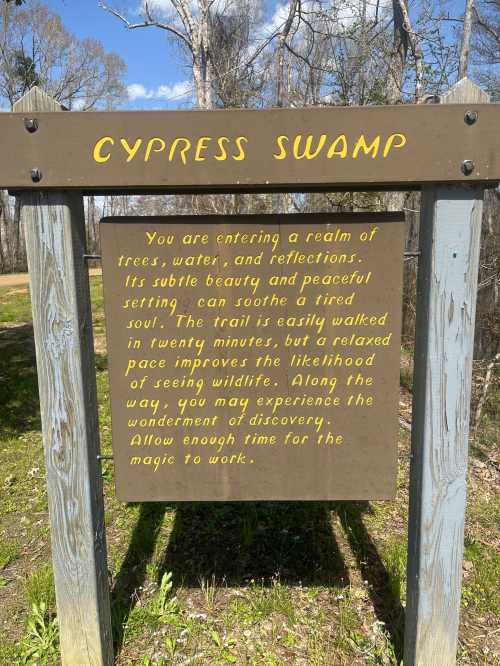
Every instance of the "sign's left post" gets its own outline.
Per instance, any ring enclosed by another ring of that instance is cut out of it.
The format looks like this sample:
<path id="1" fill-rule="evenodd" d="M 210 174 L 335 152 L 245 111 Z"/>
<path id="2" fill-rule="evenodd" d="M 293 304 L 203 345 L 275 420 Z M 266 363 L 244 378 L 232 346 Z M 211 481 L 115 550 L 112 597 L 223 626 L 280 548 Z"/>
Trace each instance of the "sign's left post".
<path id="1" fill-rule="evenodd" d="M 98 459 L 99 437 L 90 294 L 87 267 L 84 257 L 86 245 L 83 200 L 80 192 L 48 191 L 26 191 L 21 196 L 21 218 L 25 231 L 30 281 L 42 426 L 44 442 L 52 551 L 62 662 L 63 666 L 111 666 L 113 658 L 102 483 Z M 24 113 L 27 119 L 36 118 L 36 112 L 61 110 L 60 104 L 35 87 L 15 105 L 14 111 Z M 33 164 L 33 169 L 40 169 L 43 186 L 43 164 Z M 43 132 L 42 124 L 35 131 Z"/>

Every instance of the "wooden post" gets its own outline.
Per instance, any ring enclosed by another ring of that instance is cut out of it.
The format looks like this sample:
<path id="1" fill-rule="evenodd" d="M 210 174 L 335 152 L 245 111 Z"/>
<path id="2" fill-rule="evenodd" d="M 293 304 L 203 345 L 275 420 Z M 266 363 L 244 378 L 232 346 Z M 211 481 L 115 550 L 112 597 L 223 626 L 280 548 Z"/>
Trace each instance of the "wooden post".
<path id="1" fill-rule="evenodd" d="M 479 186 L 426 186 L 422 195 L 417 303 L 409 525 L 408 572 L 404 666 L 451 666 L 456 663 L 462 569 L 472 365 L 483 192 Z M 469 103 L 487 102 L 489 97 L 467 79 L 463 79 L 440 100 L 445 103 Z"/>
<path id="2" fill-rule="evenodd" d="M 85 230 L 82 195 L 78 193 L 32 191 L 21 194 L 21 218 L 25 229 L 30 280 L 43 436 L 44 440 L 52 550 L 62 661 L 65 666 L 111 666 L 113 659 L 101 473 L 98 462 L 99 438 L 91 311 L 87 268 L 83 256 L 85 252 Z M 35 87 L 15 105 L 14 111 L 36 116 L 36 112 L 61 110 L 59 104 Z M 41 170 L 43 183 L 43 163 L 32 166 Z M 43 132 L 43 125 L 36 131 Z"/>

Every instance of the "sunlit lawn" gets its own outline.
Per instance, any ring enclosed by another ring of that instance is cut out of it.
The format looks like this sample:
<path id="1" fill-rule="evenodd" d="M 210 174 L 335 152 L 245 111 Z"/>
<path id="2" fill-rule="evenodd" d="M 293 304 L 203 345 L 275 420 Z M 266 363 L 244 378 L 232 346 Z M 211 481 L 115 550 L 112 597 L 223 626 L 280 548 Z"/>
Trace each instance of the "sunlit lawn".
<path id="1" fill-rule="evenodd" d="M 401 660 L 404 616 L 409 443 L 407 430 L 401 430 L 398 493 L 396 500 L 383 503 L 331 503 L 121 504 L 114 498 L 112 461 L 103 463 L 109 567 L 112 574 L 112 620 L 118 664 L 263 664 L 335 665 L 396 664 Z M 29 296 L 27 288 L 0 289 L 0 485 L 0 664 L 57 664 L 57 622 L 50 559 L 49 533 Z M 492 390 L 478 436 L 472 445 L 460 636 L 459 664 L 500 664 L 498 624 L 500 569 L 498 547 L 498 469 L 493 462 L 498 451 L 498 390 Z M 102 448 L 111 453 L 111 438 L 101 286 L 98 277 L 92 281 Z M 410 420 L 411 354 L 402 354 L 401 405 L 403 420 Z"/>

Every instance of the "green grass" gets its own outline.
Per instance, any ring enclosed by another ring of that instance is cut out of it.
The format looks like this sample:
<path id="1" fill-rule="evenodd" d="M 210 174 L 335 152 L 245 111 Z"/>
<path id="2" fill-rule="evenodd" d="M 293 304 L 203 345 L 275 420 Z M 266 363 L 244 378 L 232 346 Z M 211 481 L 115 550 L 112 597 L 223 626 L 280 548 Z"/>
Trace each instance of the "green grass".
<path id="1" fill-rule="evenodd" d="M 0 664 L 7 666 L 7 665 L 12 666 L 19 663 L 20 656 L 19 651 L 19 647 L 13 643 L 11 643 L 8 641 L 4 641 L 0 639 Z"/>
<path id="2" fill-rule="evenodd" d="M 266 585 L 263 581 L 257 582 L 252 579 L 247 593 L 244 598 L 235 600 L 231 606 L 231 610 L 235 619 L 243 624 L 253 624 L 267 619 L 275 615 L 280 616 L 288 625 L 293 625 L 296 612 L 289 588 L 276 579 L 272 581 L 270 585 Z"/>
<path id="3" fill-rule="evenodd" d="M 20 547 L 17 541 L 6 540 L 0 542 L 0 572 L 13 562 L 19 557 L 20 553 Z"/>
<path id="4" fill-rule="evenodd" d="M 24 322 L 30 322 L 32 317 L 31 310 L 31 304 L 28 286 L 24 287 L 8 287 L 0 288 L 0 322 L 10 324 Z"/>
<path id="5" fill-rule="evenodd" d="M 29 607 L 35 606 L 45 605 L 49 611 L 55 612 L 56 607 L 55 600 L 55 593 L 53 573 L 51 564 L 48 563 L 30 573 L 24 582 L 24 587 L 27 600 Z"/>
<path id="6" fill-rule="evenodd" d="M 40 428 L 38 393 L 36 370 L 35 351 L 31 326 L 27 324 L 14 328 L 2 329 L 0 323 L 0 353 L 2 357 L 0 389 L 0 408 L 2 416 L 0 424 L 0 436 L 2 440 L 8 437 L 18 437 L 23 431 L 36 430 Z"/>
<path id="7" fill-rule="evenodd" d="M 244 666 L 279 666 L 298 663 L 314 666 L 399 666 L 402 646 L 402 606 L 406 592 L 406 549 L 409 437 L 401 439 L 397 498 L 390 502 L 313 502 L 185 503 L 181 504 L 151 503 L 121 504 L 114 496 L 113 462 L 102 463 L 109 568 L 112 574 L 111 602 L 117 666 L 165 666 L 179 662 L 207 666 L 235 663 Z M 0 665 L 20 665 L 22 652 L 44 650 L 47 654 L 30 663 L 57 663 L 57 631 L 54 622 L 55 605 L 33 340 L 27 291 L 0 290 L 0 355 L 2 380 L 0 384 Z M 492 461 L 498 449 L 498 389 L 492 386 L 475 445 L 471 449 L 472 461 L 481 461 L 482 467 L 472 465 L 467 518 L 461 642 L 468 647 L 460 652 L 458 665 L 490 664 L 485 650 L 496 627 L 499 610 L 496 592 L 500 571 L 493 531 L 500 515 Z M 91 282 L 97 355 L 96 365 L 102 452 L 111 453 L 111 428 L 101 282 L 95 278 Z M 411 352 L 404 348 L 401 381 L 403 388 L 411 390 Z M 482 639 L 470 628 L 480 624 Z"/>
<path id="8" fill-rule="evenodd" d="M 473 607 L 481 613 L 487 613 L 497 617 L 500 617 L 500 596 L 498 592 L 498 586 L 500 579 L 500 553 L 492 547 L 476 542 L 470 542 L 466 541 L 464 551 L 464 560 L 472 567 L 465 580 L 462 592 L 462 601 L 465 606 Z"/>
<path id="9" fill-rule="evenodd" d="M 59 660 L 59 635 L 57 619 L 50 614 L 42 601 L 40 604 L 33 604 L 29 615 L 27 619 L 25 635 L 20 646 L 22 663 L 31 666 L 55 666 Z"/>
<path id="10" fill-rule="evenodd" d="M 406 576 L 407 554 L 407 539 L 396 536 L 388 539 L 382 550 L 382 559 L 384 563 L 388 578 L 388 584 L 394 597 L 399 599 L 403 602 L 406 597 Z"/>

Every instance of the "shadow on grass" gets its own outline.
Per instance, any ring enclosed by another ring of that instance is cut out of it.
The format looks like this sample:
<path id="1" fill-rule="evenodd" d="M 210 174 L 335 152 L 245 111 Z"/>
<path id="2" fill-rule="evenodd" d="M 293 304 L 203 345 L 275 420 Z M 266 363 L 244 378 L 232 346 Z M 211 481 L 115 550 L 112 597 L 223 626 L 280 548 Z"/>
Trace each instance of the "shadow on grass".
<path id="1" fill-rule="evenodd" d="M 137 600 L 135 592 L 146 580 L 146 568 L 153 555 L 158 537 L 167 507 L 166 503 L 142 503 L 140 507 L 139 517 L 133 531 L 130 543 L 119 572 L 114 582 L 111 592 L 111 610 L 113 634 L 116 652 L 120 651 L 124 637 L 124 626 Z"/>
<path id="2" fill-rule="evenodd" d="M 177 585 L 199 588 L 202 580 L 214 580 L 234 587 L 247 585 L 251 579 L 268 586 L 276 576 L 286 585 L 317 585 L 333 587 L 349 586 L 349 574 L 331 526 L 331 510 L 338 514 L 364 580 L 368 581 L 370 594 L 376 615 L 389 633 L 396 657 L 402 660 L 404 613 L 399 597 L 391 592 L 388 573 L 374 543 L 363 522 L 363 515 L 371 510 L 368 502 L 340 502 L 336 503 L 308 502 L 250 502 L 246 503 L 177 503 L 174 525 L 158 572 L 158 583 L 164 571 L 171 571 Z M 142 503 L 128 550 L 112 590 L 112 607 L 115 644 L 118 653 L 124 638 L 124 626 L 137 600 L 135 592 L 145 581 L 147 566 L 154 552 L 166 509 L 173 506 L 162 503 Z"/>
<path id="3" fill-rule="evenodd" d="M 25 324 L 18 326 L 0 328 L 0 432 L 3 437 L 16 437 L 27 430 L 39 430 L 41 426 L 40 415 L 33 328 L 31 324 Z"/>
<path id="4" fill-rule="evenodd" d="M 34 337 L 32 324 L 23 324 L 18 326 L 6 327 L 0 327 L 0 437 L 17 437 L 24 432 L 41 429 L 39 397 Z M 102 354 L 96 354 L 95 363 L 97 372 L 107 369 L 107 356 Z"/>
<path id="5" fill-rule="evenodd" d="M 247 585 L 251 579 L 266 584 L 270 583 L 272 578 L 278 576 L 282 582 L 291 585 L 306 584 L 311 585 L 344 586 L 349 584 L 348 571 L 332 530 L 329 508 L 324 502 L 248 502 L 244 503 L 190 503 L 178 505 L 173 529 L 160 571 L 172 571 L 174 580 L 189 587 L 198 587 L 202 579 L 212 578 L 231 586 Z"/>
<path id="6" fill-rule="evenodd" d="M 177 504 L 174 525 L 158 571 L 158 583 L 165 571 L 172 571 L 174 582 L 190 587 L 200 587 L 202 579 L 213 579 L 231 586 L 246 586 L 252 579 L 264 585 L 270 585 L 277 575 L 284 584 L 293 585 L 303 584 L 342 587 L 349 585 L 349 574 L 332 530 L 328 505 L 324 503 L 251 502 L 247 503 L 189 503 Z M 152 557 L 167 507 L 173 506 L 162 503 L 142 503 L 127 552 L 112 589 L 111 598 L 115 651 L 120 652 L 124 637 L 124 626 L 137 601 L 136 590 L 145 583 L 147 566 Z"/>
<path id="7" fill-rule="evenodd" d="M 399 663 L 403 658 L 404 624 L 404 611 L 399 597 L 391 589 L 389 575 L 374 543 L 363 521 L 363 514 L 369 514 L 371 510 L 368 502 L 341 502 L 332 504 L 332 508 L 338 515 L 349 542 L 350 548 L 355 556 L 364 581 L 368 581 L 370 597 L 378 620 L 384 623 L 386 629 L 389 633 L 396 657 Z"/>

